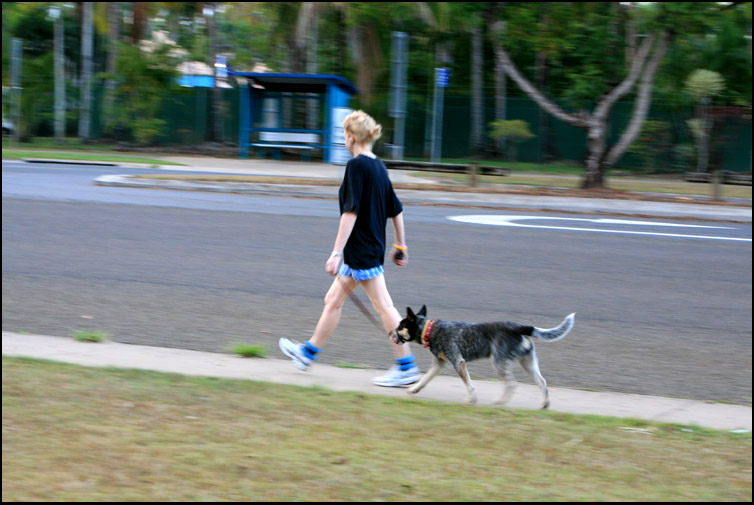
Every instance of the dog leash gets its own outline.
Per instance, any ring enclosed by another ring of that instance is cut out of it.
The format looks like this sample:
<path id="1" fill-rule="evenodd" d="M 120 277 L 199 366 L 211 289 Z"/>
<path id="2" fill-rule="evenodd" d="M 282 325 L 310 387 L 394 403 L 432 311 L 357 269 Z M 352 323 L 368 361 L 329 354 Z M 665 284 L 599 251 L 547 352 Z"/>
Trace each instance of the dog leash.
<path id="1" fill-rule="evenodd" d="M 367 318 L 378 328 L 382 331 L 384 331 L 384 329 L 380 323 L 376 319 L 365 305 L 361 301 L 355 293 L 355 292 L 347 287 L 343 281 L 339 281 L 341 285 L 346 292 L 347 290 L 348 296 Z"/>
<path id="2" fill-rule="evenodd" d="M 344 290 L 347 290 L 348 296 L 366 317 L 378 328 L 383 331 L 385 330 L 380 323 L 376 319 L 365 305 L 363 304 L 354 291 L 356 289 L 350 289 L 339 279 L 340 283 Z M 396 261 L 402 260 L 404 256 L 403 252 L 399 249 L 394 256 Z M 341 263 L 342 265 L 342 258 Z"/>

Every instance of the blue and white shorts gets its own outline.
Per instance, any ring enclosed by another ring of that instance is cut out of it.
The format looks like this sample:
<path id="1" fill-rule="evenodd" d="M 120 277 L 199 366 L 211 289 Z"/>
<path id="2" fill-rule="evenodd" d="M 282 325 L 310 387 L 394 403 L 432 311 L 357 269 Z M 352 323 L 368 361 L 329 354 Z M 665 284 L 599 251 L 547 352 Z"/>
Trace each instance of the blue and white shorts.
<path id="1" fill-rule="evenodd" d="M 384 268 L 382 265 L 368 269 L 359 270 L 357 269 L 353 269 L 345 263 L 343 263 L 338 273 L 339 276 L 353 277 L 358 282 L 375 278 L 384 273 Z"/>

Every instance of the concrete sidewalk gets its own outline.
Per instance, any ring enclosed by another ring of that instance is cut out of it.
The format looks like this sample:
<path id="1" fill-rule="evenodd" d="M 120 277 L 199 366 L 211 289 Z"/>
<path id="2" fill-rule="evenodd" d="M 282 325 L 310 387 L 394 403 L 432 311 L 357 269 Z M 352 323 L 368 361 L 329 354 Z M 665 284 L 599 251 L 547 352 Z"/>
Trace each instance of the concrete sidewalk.
<path id="1" fill-rule="evenodd" d="M 316 363 L 306 372 L 297 370 L 289 359 L 256 359 L 227 354 L 123 344 L 114 342 L 94 343 L 78 342 L 71 338 L 12 333 L 2 331 L 2 355 L 53 360 L 87 366 L 143 369 L 191 375 L 254 380 L 301 386 L 319 386 L 338 391 L 356 391 L 405 398 L 461 403 L 466 401 L 466 389 L 458 377 L 439 375 L 417 396 L 409 396 L 404 388 L 386 388 L 373 385 L 371 379 L 384 371 L 376 370 L 342 368 Z M 681 399 L 618 393 L 583 391 L 550 386 L 551 410 L 576 414 L 588 414 L 712 428 L 723 430 L 752 430 L 752 411 L 750 406 L 723 404 Z M 539 409 L 542 394 L 536 386 L 520 383 L 509 407 L 523 409 Z M 474 380 L 480 406 L 491 406 L 500 393 L 501 385 L 498 381 Z M 283 356 L 276 348 L 272 354 Z"/>
<path id="2" fill-rule="evenodd" d="M 580 213 L 604 213 L 631 216 L 652 216 L 730 221 L 752 223 L 752 208 L 744 206 L 714 205 L 699 203 L 680 203 L 594 198 L 577 198 L 542 196 L 529 196 L 510 194 L 491 194 L 457 191 L 403 190 L 397 188 L 396 192 L 403 202 L 413 204 L 428 204 L 515 210 L 539 210 Z M 268 176 L 341 180 L 346 167 L 314 162 L 298 162 L 256 159 L 247 160 L 203 157 L 177 156 L 163 158 L 167 161 L 184 164 L 185 166 L 162 165 L 158 168 L 167 171 L 192 171 L 222 174 Z M 139 179 L 134 177 L 114 175 L 95 178 L 96 185 L 179 190 L 219 192 L 232 192 L 250 194 L 323 198 L 337 198 L 338 187 L 294 184 L 263 184 Z M 413 172 L 404 170 L 388 170 L 393 183 L 432 184 L 436 182 L 424 177 L 417 177 Z"/>

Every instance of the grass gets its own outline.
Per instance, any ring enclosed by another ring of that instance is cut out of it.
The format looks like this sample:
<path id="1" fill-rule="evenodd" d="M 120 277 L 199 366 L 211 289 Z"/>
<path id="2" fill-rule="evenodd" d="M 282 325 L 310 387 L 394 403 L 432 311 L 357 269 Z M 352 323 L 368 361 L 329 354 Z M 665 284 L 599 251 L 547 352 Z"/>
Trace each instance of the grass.
<path id="1" fill-rule="evenodd" d="M 501 160 L 482 160 L 474 162 L 481 165 L 507 168 L 514 172 L 530 172 L 572 175 L 582 175 L 584 171 L 583 167 L 577 163 L 573 162 L 560 162 L 542 163 L 520 162 L 512 162 Z M 468 165 L 472 161 L 466 158 L 442 158 L 441 163 Z M 431 160 L 424 158 L 415 158 L 407 157 L 406 161 L 413 161 L 428 162 Z"/>
<path id="2" fill-rule="evenodd" d="M 4 501 L 495 501 L 621 501 L 751 501 L 751 436 L 692 427 L 549 412 L 467 406 L 239 380 L 213 379 L 135 370 L 89 368 L 37 360 L 2 357 L 2 400 L 3 404 L 2 483 Z"/>
<path id="3" fill-rule="evenodd" d="M 262 358 L 266 357 L 268 350 L 265 345 L 238 344 L 230 348 L 230 351 L 234 353 L 245 357 L 256 358 Z"/>
<path id="4" fill-rule="evenodd" d="M 607 177 L 607 186 L 612 189 L 631 192 L 639 192 L 710 196 L 713 187 L 709 184 L 691 183 L 682 181 L 635 176 L 616 176 Z M 574 175 L 570 177 L 548 173 L 535 174 L 531 173 L 514 173 L 508 176 L 479 176 L 479 183 L 489 185 L 518 185 L 544 187 L 569 188 L 574 189 L 579 188 L 583 174 Z M 432 172 L 421 172 L 414 175 L 440 181 L 451 181 L 457 184 L 468 184 L 469 176 L 462 174 L 452 174 Z M 752 198 L 752 186 L 724 185 L 724 196 L 739 198 Z"/>
<path id="5" fill-rule="evenodd" d="M 113 155 L 105 154 L 94 154 L 67 152 L 27 151 L 9 150 L 3 149 L 2 154 L 2 159 L 12 159 L 35 158 L 58 160 L 71 160 L 92 161 L 122 163 L 134 163 L 154 165 L 164 165 L 185 166 L 184 164 L 167 161 L 154 158 L 149 158 L 134 156 Z"/>
<path id="6" fill-rule="evenodd" d="M 264 176 L 191 174 L 148 174 L 135 177 L 147 179 L 241 183 L 317 185 L 324 186 L 338 186 L 340 181 L 332 179 Z M 663 193 L 678 195 L 692 195 L 711 196 L 711 185 L 705 184 L 665 181 L 661 179 L 638 179 L 618 177 L 610 177 L 608 181 L 609 188 L 631 192 Z M 508 176 L 479 176 L 479 183 L 485 186 L 477 190 L 488 192 L 497 190 L 504 193 L 506 185 L 525 186 L 547 188 L 560 188 L 577 189 L 580 185 L 580 177 L 542 174 L 516 174 Z M 467 192 L 476 190 L 468 186 L 470 178 L 464 174 L 453 174 L 433 172 L 414 172 L 413 176 L 432 179 L 439 184 L 417 184 L 393 183 L 395 189 L 435 190 L 445 188 L 462 189 Z M 723 193 L 725 197 L 752 198 L 752 186 L 725 185 Z"/>
<path id="7" fill-rule="evenodd" d="M 83 330 L 72 330 L 72 336 L 76 341 L 98 343 L 106 341 L 110 335 L 106 332 L 101 331 Z"/>
<path id="8" fill-rule="evenodd" d="M 90 151 L 100 152 L 105 151 L 115 151 L 113 144 L 92 142 L 88 143 L 83 143 L 80 138 L 72 137 L 67 138 L 63 144 L 59 144 L 54 137 L 35 137 L 29 142 L 18 142 L 14 139 L 10 137 L 4 137 L 2 145 L 3 149 L 18 149 L 22 148 L 42 149 L 61 150 Z"/>
<path id="9" fill-rule="evenodd" d="M 333 365 L 336 367 L 346 369 L 367 369 L 371 367 L 364 365 L 345 362 L 338 362 Z"/>

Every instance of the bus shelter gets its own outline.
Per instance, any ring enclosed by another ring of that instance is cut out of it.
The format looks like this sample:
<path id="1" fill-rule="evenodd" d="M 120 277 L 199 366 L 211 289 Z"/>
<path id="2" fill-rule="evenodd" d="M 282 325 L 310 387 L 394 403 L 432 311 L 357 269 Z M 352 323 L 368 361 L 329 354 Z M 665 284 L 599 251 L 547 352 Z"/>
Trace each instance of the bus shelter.
<path id="1" fill-rule="evenodd" d="M 247 160 L 251 149 L 259 157 L 266 157 L 268 152 L 278 160 L 282 149 L 300 150 L 303 158 L 309 159 L 312 151 L 321 149 L 323 161 L 335 164 L 344 164 L 350 156 L 346 148 L 342 132 L 342 119 L 352 110 L 348 108 L 351 96 L 357 93 L 355 86 L 343 77 L 331 75 L 235 72 L 231 70 L 228 74 L 235 76 L 239 86 L 240 95 L 239 134 L 239 157 Z"/>

